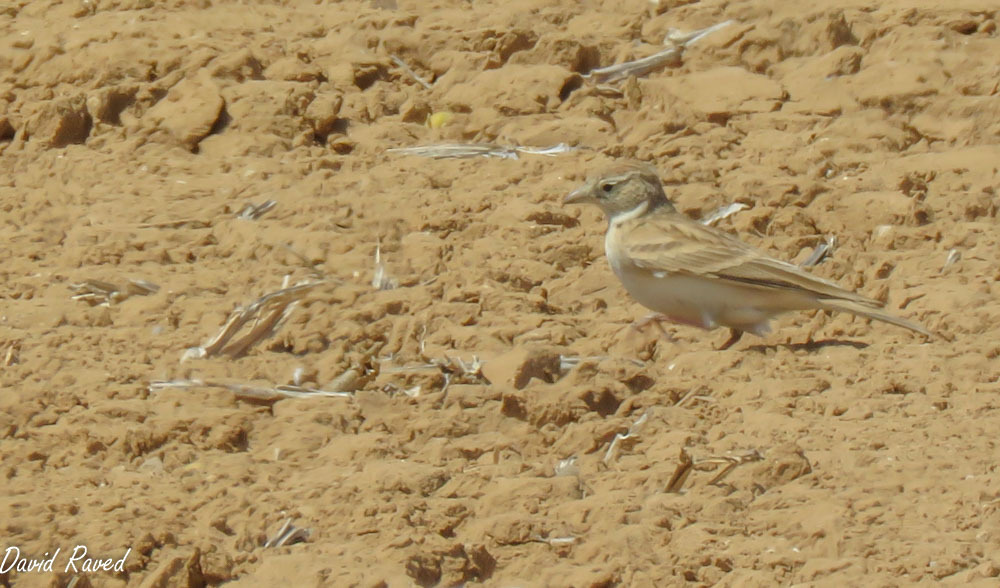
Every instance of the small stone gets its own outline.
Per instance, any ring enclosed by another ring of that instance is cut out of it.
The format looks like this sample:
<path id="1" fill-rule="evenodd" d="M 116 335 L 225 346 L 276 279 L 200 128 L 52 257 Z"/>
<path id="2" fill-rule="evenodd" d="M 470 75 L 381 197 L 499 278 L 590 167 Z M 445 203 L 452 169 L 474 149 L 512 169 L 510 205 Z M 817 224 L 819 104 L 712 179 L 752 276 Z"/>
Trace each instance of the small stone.
<path id="1" fill-rule="evenodd" d="M 86 109 L 85 101 L 82 96 L 72 99 L 59 99 L 50 101 L 44 104 L 26 123 L 27 137 L 39 140 L 51 147 L 57 148 L 76 143 L 83 143 L 87 138 L 91 130 L 92 120 Z"/>
<path id="2" fill-rule="evenodd" d="M 164 472 L 164 465 L 162 459 L 156 456 L 154 456 L 145 460 L 139 467 L 139 471 L 154 474 L 158 474 Z"/>
<path id="3" fill-rule="evenodd" d="M 510 64 L 502 68 L 490 69 L 480 72 L 457 72 L 453 75 L 446 74 L 436 82 L 443 93 L 441 102 L 448 110 L 465 111 L 480 106 L 488 107 L 506 116 L 545 113 L 557 107 L 568 93 L 563 91 L 579 81 L 579 75 L 558 65 L 532 65 Z"/>
<path id="4" fill-rule="evenodd" d="M 166 130 L 183 145 L 189 149 L 194 150 L 202 139 L 208 135 L 221 114 L 224 102 L 214 82 L 203 75 L 196 78 L 183 80 L 169 90 L 167 96 L 150 109 L 147 115 L 154 124 Z"/>
<path id="5" fill-rule="evenodd" d="M 269 80 L 284 81 L 308 82 L 317 80 L 324 75 L 321 67 L 305 62 L 293 57 L 285 57 L 277 60 L 269 66 L 264 72 L 264 77 Z"/>
<path id="6" fill-rule="evenodd" d="M 826 77 L 832 77 L 855 74 L 860 70 L 862 59 L 865 51 L 859 47 L 851 45 L 843 45 L 817 59 L 817 69 L 823 72 Z"/>
<path id="7" fill-rule="evenodd" d="M 432 113 L 432 109 L 425 101 L 413 98 L 409 98 L 400 106 L 400 114 L 403 122 L 423 124 Z"/>
<path id="8" fill-rule="evenodd" d="M 561 376 L 560 363 L 560 355 L 557 351 L 541 348 L 533 348 L 519 347 L 484 363 L 482 370 L 483 375 L 491 384 L 512 386 L 517 389 L 524 389 L 533 377 L 549 383 L 555 382 Z"/>
<path id="9" fill-rule="evenodd" d="M 251 133 L 257 135 L 270 135 L 290 140 L 303 131 L 311 130 L 311 126 L 306 119 L 308 110 L 316 100 L 313 91 L 308 85 L 295 82 L 251 81 L 243 84 L 228 86 L 222 90 L 227 112 L 231 119 L 226 132 Z M 336 110 L 336 98 L 325 108 L 329 112 Z M 321 110 L 320 105 L 316 105 L 317 111 Z"/>
<path id="10" fill-rule="evenodd" d="M 116 125 L 121 124 L 120 114 L 135 101 L 137 88 L 108 88 L 102 89 L 88 96 L 86 100 L 86 109 L 93 120 Z"/>
<path id="11" fill-rule="evenodd" d="M 317 135 L 325 136 L 334 131 L 343 102 L 343 97 L 338 93 L 324 93 L 316 96 L 305 110 L 305 118 L 309 121 Z"/>
<path id="12" fill-rule="evenodd" d="M 261 79 L 263 69 L 260 63 L 247 48 L 228 55 L 218 58 L 210 64 L 210 73 L 212 77 L 220 79 L 229 79 L 240 82 L 250 79 Z"/>
<path id="13" fill-rule="evenodd" d="M 0 116 L 0 141 L 8 141 L 12 139 L 15 135 L 15 131 L 13 127 L 6 116 Z"/>

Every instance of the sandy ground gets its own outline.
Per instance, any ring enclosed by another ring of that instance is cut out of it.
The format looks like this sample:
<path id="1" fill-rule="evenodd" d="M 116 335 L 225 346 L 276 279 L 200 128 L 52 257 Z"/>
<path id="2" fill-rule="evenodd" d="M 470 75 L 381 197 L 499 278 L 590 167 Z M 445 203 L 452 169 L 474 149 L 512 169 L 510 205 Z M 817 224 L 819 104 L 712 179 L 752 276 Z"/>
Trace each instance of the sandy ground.
<path id="1" fill-rule="evenodd" d="M 0 548 L 37 559 L 61 549 L 52 572 L 2 572 L 0 585 L 65 586 L 338 585 L 641 586 L 904 585 L 937 581 L 995 586 L 1000 569 L 1000 479 L 996 431 L 1000 430 L 1000 303 L 997 299 L 1000 126 L 998 7 L 988 0 L 807 3 L 758 0 L 579 2 L 568 0 L 238 3 L 224 0 L 17 0 L 0 13 L 0 459 Z M 604 262 L 600 211 L 561 206 L 561 197 L 602 164 L 624 157 L 654 162 L 679 208 L 697 218 L 735 201 L 748 206 L 718 225 L 784 259 L 801 261 L 827 236 L 837 245 L 815 272 L 887 302 L 889 309 L 941 333 L 933 340 L 845 315 L 801 313 L 780 318 L 772 335 L 717 352 L 727 333 L 675 327 L 669 340 L 628 327 L 646 311 L 628 298 Z M 210 341 L 234 310 L 286 285 L 317 281 L 271 337 L 243 351 L 181 361 L 187 350 Z M 700 29 L 730 19 L 737 22 L 692 46 L 677 66 L 601 87 L 579 74 L 658 51 L 669 28 Z M 580 149 L 553 156 L 434 160 L 386 151 L 447 140 L 544 147 L 563 142 Z M 126 558 L 121 570 L 77 575 L 63 568 L 77 544 L 99 558 Z M 352 395 L 251 401 L 249 390 L 289 384 Z M 280 547 L 263 546 L 286 520 L 309 535 Z M 246 205 L 277 203 L 257 219 L 239 218 Z M 686 478 L 673 480 L 684 460 L 693 462 Z"/>

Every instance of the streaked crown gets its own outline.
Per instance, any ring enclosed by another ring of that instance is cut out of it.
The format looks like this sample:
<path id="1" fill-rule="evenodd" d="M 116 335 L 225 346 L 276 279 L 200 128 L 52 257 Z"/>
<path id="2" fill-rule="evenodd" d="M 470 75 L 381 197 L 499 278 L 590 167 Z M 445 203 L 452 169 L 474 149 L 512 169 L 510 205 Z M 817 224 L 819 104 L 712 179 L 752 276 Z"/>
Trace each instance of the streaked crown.
<path id="1" fill-rule="evenodd" d="M 564 203 L 596 203 L 604 212 L 611 219 L 623 213 L 631 211 L 645 203 L 648 211 L 664 205 L 673 211 L 673 206 L 665 195 L 658 175 L 654 167 L 645 163 L 630 162 L 616 164 L 590 179 L 583 185 L 572 192 L 564 199 Z"/>

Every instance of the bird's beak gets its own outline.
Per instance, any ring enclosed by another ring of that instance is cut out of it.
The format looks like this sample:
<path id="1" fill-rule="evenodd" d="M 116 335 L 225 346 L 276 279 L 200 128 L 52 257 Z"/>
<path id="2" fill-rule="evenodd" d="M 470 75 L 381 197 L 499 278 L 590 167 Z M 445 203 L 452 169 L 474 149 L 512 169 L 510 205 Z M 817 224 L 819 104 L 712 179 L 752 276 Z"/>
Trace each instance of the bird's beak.
<path id="1" fill-rule="evenodd" d="M 591 199 L 589 185 L 585 184 L 569 193 L 563 200 L 563 204 L 575 204 L 589 201 Z"/>

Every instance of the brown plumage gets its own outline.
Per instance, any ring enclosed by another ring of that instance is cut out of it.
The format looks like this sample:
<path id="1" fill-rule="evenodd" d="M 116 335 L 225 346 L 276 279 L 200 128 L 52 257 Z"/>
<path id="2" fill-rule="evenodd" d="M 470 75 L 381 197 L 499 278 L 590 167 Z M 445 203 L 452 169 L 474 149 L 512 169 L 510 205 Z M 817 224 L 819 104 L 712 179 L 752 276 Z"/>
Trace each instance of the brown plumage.
<path id="1" fill-rule="evenodd" d="M 721 326 L 732 328 L 733 335 L 724 347 L 736 342 L 744 331 L 760 335 L 769 332 L 769 319 L 785 311 L 818 309 L 842 311 L 892 324 L 929 336 L 930 332 L 921 326 L 885 312 L 880 302 L 842 288 L 833 282 L 811 275 L 797 266 L 773 258 L 743 243 L 731 235 L 691 219 L 676 210 L 665 194 L 654 168 L 644 164 L 617 164 L 566 196 L 565 203 L 596 203 L 607 215 L 609 223 L 605 241 L 605 249 L 610 265 L 627 290 L 637 301 L 674 322 L 711 329 Z"/>

